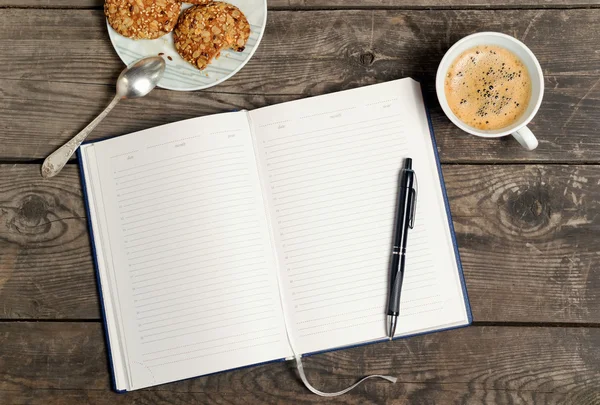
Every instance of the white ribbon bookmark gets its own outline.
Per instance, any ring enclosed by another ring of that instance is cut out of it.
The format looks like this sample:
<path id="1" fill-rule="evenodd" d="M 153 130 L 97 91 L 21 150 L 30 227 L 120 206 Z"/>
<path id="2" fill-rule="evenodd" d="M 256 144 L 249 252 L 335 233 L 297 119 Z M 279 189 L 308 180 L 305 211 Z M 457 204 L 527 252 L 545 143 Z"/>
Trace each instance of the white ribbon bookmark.
<path id="1" fill-rule="evenodd" d="M 337 396 L 342 395 L 350 391 L 368 379 L 373 378 L 379 378 L 384 379 L 392 383 L 397 383 L 397 378 L 395 377 L 379 375 L 370 375 L 363 378 L 354 384 L 343 390 L 337 392 L 333 392 L 329 393 L 320 391 L 313 387 L 308 381 L 306 377 L 300 355 L 296 355 L 295 358 L 297 368 L 301 379 L 304 384 L 308 390 L 317 395 L 325 397 L 333 397 Z"/>

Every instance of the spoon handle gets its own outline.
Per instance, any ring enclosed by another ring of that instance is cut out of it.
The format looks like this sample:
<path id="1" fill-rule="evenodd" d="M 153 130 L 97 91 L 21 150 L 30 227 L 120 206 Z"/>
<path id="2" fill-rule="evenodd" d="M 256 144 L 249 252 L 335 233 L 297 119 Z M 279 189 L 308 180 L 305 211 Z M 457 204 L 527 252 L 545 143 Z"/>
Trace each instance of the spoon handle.
<path id="1" fill-rule="evenodd" d="M 121 97 L 120 95 L 116 95 L 105 109 L 91 122 L 80 132 L 62 146 L 55 151 L 46 158 L 42 165 L 42 176 L 45 178 L 49 178 L 53 177 L 59 173 L 79 146 L 87 137 L 91 132 L 106 116 L 116 105 L 120 101 Z"/>

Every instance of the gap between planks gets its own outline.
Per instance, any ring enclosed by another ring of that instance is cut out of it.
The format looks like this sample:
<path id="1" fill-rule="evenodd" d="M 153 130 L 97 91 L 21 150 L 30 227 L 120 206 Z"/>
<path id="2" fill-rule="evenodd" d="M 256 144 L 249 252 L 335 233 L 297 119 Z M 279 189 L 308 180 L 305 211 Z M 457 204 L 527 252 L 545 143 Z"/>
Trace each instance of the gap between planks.
<path id="1" fill-rule="evenodd" d="M 519 328 L 600 328 L 600 323 L 584 322 L 530 322 L 508 321 L 473 321 L 472 324 L 464 327 L 496 327 Z M 56 323 L 88 323 L 92 324 L 99 323 L 103 323 L 103 319 L 46 319 L 20 318 L 8 319 L 0 319 L 0 324 L 17 323 L 43 323 L 47 324 Z"/>
<path id="2" fill-rule="evenodd" d="M 269 6 L 267 11 L 283 11 L 300 12 L 323 11 L 363 11 L 367 10 L 390 11 L 461 11 L 478 10 L 493 11 L 516 10 L 583 10 L 600 8 L 600 4 L 597 3 L 593 4 L 578 4 L 574 5 L 564 4 L 540 5 L 507 5 L 503 6 L 469 5 L 442 6 L 428 5 L 407 5 L 391 6 L 387 5 L 379 6 L 375 5 L 367 6 L 362 6 L 354 5 L 346 7 L 334 6 L 307 6 L 303 7 L 291 6 Z M 102 6 L 84 6 L 80 7 L 72 6 L 49 6 L 45 5 L 37 6 L 5 5 L 0 5 L 0 10 L 4 9 L 27 10 L 35 9 L 42 10 L 103 10 Z"/>

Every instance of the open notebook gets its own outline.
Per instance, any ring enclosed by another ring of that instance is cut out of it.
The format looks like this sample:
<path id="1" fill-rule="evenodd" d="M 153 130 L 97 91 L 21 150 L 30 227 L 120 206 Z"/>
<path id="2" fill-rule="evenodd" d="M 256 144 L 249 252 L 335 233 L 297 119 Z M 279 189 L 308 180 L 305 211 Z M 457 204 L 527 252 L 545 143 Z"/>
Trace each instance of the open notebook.
<path id="1" fill-rule="evenodd" d="M 407 336 L 470 324 L 471 316 L 437 156 L 418 82 L 404 79 L 258 109 L 196 118 L 81 146 L 79 154 L 116 390 L 130 390 L 250 365 L 386 339 L 386 307 L 389 285 L 389 264 L 397 194 L 398 177 L 404 156 L 411 156 L 418 179 L 418 197 L 415 229 L 409 232 L 407 260 L 397 336 Z"/>

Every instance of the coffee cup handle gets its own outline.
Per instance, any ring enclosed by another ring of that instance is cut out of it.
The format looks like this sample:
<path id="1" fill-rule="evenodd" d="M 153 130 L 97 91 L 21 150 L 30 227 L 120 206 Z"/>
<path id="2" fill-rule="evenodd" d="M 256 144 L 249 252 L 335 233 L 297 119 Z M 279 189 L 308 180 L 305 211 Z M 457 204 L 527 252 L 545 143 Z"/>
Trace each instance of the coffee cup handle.
<path id="1" fill-rule="evenodd" d="M 511 134 L 524 148 L 530 151 L 534 150 L 538 145 L 538 141 L 534 134 L 526 126 Z"/>

